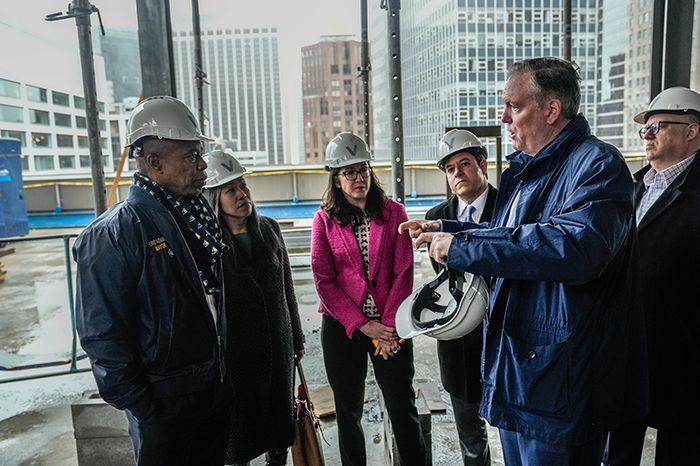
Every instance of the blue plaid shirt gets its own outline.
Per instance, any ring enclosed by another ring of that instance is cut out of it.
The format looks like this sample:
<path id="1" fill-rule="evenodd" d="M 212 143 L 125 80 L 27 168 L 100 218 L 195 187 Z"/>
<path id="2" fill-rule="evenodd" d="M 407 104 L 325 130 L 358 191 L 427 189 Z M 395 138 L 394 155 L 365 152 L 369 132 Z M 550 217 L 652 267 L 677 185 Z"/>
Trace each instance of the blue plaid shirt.
<path id="1" fill-rule="evenodd" d="M 645 174 L 643 179 L 646 189 L 643 194 L 636 211 L 636 222 L 638 226 L 644 216 L 650 208 L 658 199 L 661 195 L 684 170 L 691 164 L 695 157 L 695 153 L 693 155 L 682 161 L 660 172 L 658 172 L 652 168 Z"/>

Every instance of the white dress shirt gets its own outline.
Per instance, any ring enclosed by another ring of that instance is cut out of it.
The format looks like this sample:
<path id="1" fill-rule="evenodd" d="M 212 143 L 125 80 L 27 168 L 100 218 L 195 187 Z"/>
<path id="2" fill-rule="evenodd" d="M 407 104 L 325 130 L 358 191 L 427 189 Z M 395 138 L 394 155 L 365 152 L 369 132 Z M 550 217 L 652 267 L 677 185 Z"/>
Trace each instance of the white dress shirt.
<path id="1" fill-rule="evenodd" d="M 475 224 L 479 222 L 484 211 L 489 189 L 487 187 L 470 205 L 460 198 L 459 197 L 457 213 L 458 211 L 457 219 L 462 222 L 468 221 L 469 206 L 473 206 L 475 209 L 472 216 L 472 220 Z"/>

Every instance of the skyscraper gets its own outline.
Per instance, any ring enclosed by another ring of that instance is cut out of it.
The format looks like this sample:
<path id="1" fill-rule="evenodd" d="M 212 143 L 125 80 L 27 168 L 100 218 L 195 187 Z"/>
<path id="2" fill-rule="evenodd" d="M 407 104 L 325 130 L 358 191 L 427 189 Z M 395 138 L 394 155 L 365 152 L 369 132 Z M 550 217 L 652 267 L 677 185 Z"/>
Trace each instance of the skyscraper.
<path id="1" fill-rule="evenodd" d="M 508 66 L 519 59 L 541 56 L 563 56 L 563 0 L 524 1 L 520 0 L 404 0 L 401 11 L 401 38 L 404 128 L 404 152 L 407 160 L 437 158 L 437 141 L 447 126 L 500 125 L 501 99 Z M 593 125 L 596 120 L 598 94 L 596 90 L 599 29 L 599 0 L 574 0 L 572 12 L 572 56 L 581 69 L 582 87 L 581 111 Z M 389 87 L 386 65 L 387 42 L 386 29 L 386 10 L 371 9 L 371 51 L 374 104 L 375 152 L 378 158 L 389 159 L 390 139 L 389 99 L 380 94 Z M 490 155 L 495 152 L 493 142 L 488 142 Z"/>
<path id="2" fill-rule="evenodd" d="M 304 163 L 323 163 L 326 144 L 340 131 L 349 131 L 362 136 L 364 123 L 362 102 L 363 90 L 357 71 L 360 64 L 361 43 L 348 36 L 326 36 L 318 43 L 302 48 L 302 78 L 304 149 Z"/>
<path id="3" fill-rule="evenodd" d="M 208 120 L 205 131 L 221 145 L 241 151 L 266 152 L 269 164 L 284 164 L 283 115 L 281 101 L 277 28 L 260 28 L 202 30 L 202 54 L 203 66 L 209 84 L 204 86 L 204 110 Z M 177 95 L 195 111 L 197 107 L 194 59 L 194 40 L 191 32 L 174 33 L 173 40 Z"/>
<path id="4" fill-rule="evenodd" d="M 639 139 L 638 134 L 639 125 L 633 121 L 634 115 L 646 109 L 650 101 L 651 85 L 651 67 L 653 15 L 653 1 L 649 0 L 627 1 L 627 13 L 625 33 L 625 100 L 626 104 L 625 115 L 623 148 L 627 150 L 641 150 L 643 146 Z"/>
<path id="5" fill-rule="evenodd" d="M 131 30 L 107 29 L 105 37 L 98 33 L 92 34 L 95 54 L 104 56 L 106 77 L 112 88 L 113 95 L 111 101 L 119 104 L 123 99 L 131 97 L 138 97 L 142 91 L 139 44 L 137 31 Z"/>
<path id="6" fill-rule="evenodd" d="M 620 149 L 624 149 L 625 103 L 625 26 L 627 7 L 625 2 L 609 2 L 603 2 L 602 9 L 602 14 L 599 97 L 596 125 L 596 136 Z"/>

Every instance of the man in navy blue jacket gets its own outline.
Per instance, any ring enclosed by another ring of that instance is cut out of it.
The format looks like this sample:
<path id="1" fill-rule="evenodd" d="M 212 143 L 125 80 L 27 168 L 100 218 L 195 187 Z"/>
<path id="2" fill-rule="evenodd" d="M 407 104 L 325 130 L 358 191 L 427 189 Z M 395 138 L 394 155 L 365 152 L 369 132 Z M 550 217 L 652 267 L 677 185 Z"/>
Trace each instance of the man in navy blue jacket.
<path id="1" fill-rule="evenodd" d="M 181 102 L 171 97 L 153 97 L 142 102 L 133 110 L 128 126 L 131 155 L 137 159 L 138 169 L 126 200 L 103 214 L 84 230 L 75 242 L 74 255 L 78 265 L 77 286 L 77 328 L 82 346 L 89 357 L 100 394 L 105 401 L 117 408 L 126 410 L 137 465 L 222 465 L 225 457 L 229 410 L 229 391 L 224 388 L 225 369 L 222 357 L 225 342 L 221 264 L 222 245 L 220 227 L 200 193 L 204 185 L 206 164 L 202 158 L 202 135 L 190 110 Z"/>
<path id="2" fill-rule="evenodd" d="M 491 226 L 446 221 L 425 223 L 421 221 L 403 224 L 420 243 L 431 241 L 430 256 L 450 267 L 493 278 L 491 309 L 484 323 L 482 416 L 492 425 L 499 427 L 506 465 L 596 465 L 600 462 L 608 429 L 644 414 L 648 406 L 643 320 L 637 301 L 638 254 L 633 219 L 633 180 L 618 150 L 594 138 L 584 117 L 578 113 L 580 94 L 578 71 L 570 62 L 553 58 L 536 58 L 513 63 L 503 94 L 505 108 L 502 117 L 516 151 L 508 157 L 511 166 L 503 174 Z"/>

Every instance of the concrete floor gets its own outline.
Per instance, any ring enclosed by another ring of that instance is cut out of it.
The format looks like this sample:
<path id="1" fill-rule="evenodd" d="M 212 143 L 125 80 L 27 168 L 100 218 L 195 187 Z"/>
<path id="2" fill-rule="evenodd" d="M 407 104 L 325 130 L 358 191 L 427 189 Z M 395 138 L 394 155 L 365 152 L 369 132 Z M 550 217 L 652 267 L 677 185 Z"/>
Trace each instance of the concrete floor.
<path id="1" fill-rule="evenodd" d="M 63 247 L 62 240 L 14 244 L 15 253 L 2 259 L 8 273 L 6 282 L 0 285 L 0 350 L 23 355 L 63 352 L 69 351 L 71 341 Z M 0 466 L 31 465 L 73 466 L 78 463 L 69 406 L 86 391 L 96 389 L 92 375 L 88 372 L 0 384 Z M 438 384 L 449 411 L 432 415 L 433 457 L 435 465 L 453 466 L 461 463 L 457 438 L 449 398 L 440 385 L 435 340 L 419 337 L 415 342 L 416 378 L 433 380 Z M 312 388 L 327 384 L 322 362 L 319 335 L 320 317 L 317 311 L 318 301 L 309 268 L 294 269 L 295 286 L 307 342 L 304 363 L 305 375 Z M 381 415 L 377 403 L 377 390 L 370 367 L 367 388 L 367 400 L 363 422 L 370 466 L 384 465 Z M 323 445 L 328 466 L 340 464 L 337 448 L 337 435 L 335 421 L 323 421 L 324 435 L 330 445 Z M 415 286 L 433 277 L 425 254 L 416 266 Z M 503 465 L 497 430 L 489 427 L 493 465 Z M 642 466 L 653 465 L 654 432 L 649 431 Z M 66 365 L 57 368 L 23 371 L 21 375 L 44 373 L 48 371 L 67 370 Z M 48 231 L 43 230 L 30 235 L 65 234 L 76 230 Z M 18 372 L 0 371 L 0 381 L 19 376 Z M 263 459 L 256 459 L 252 465 L 264 465 Z M 78 367 L 87 367 L 83 360 Z"/>

